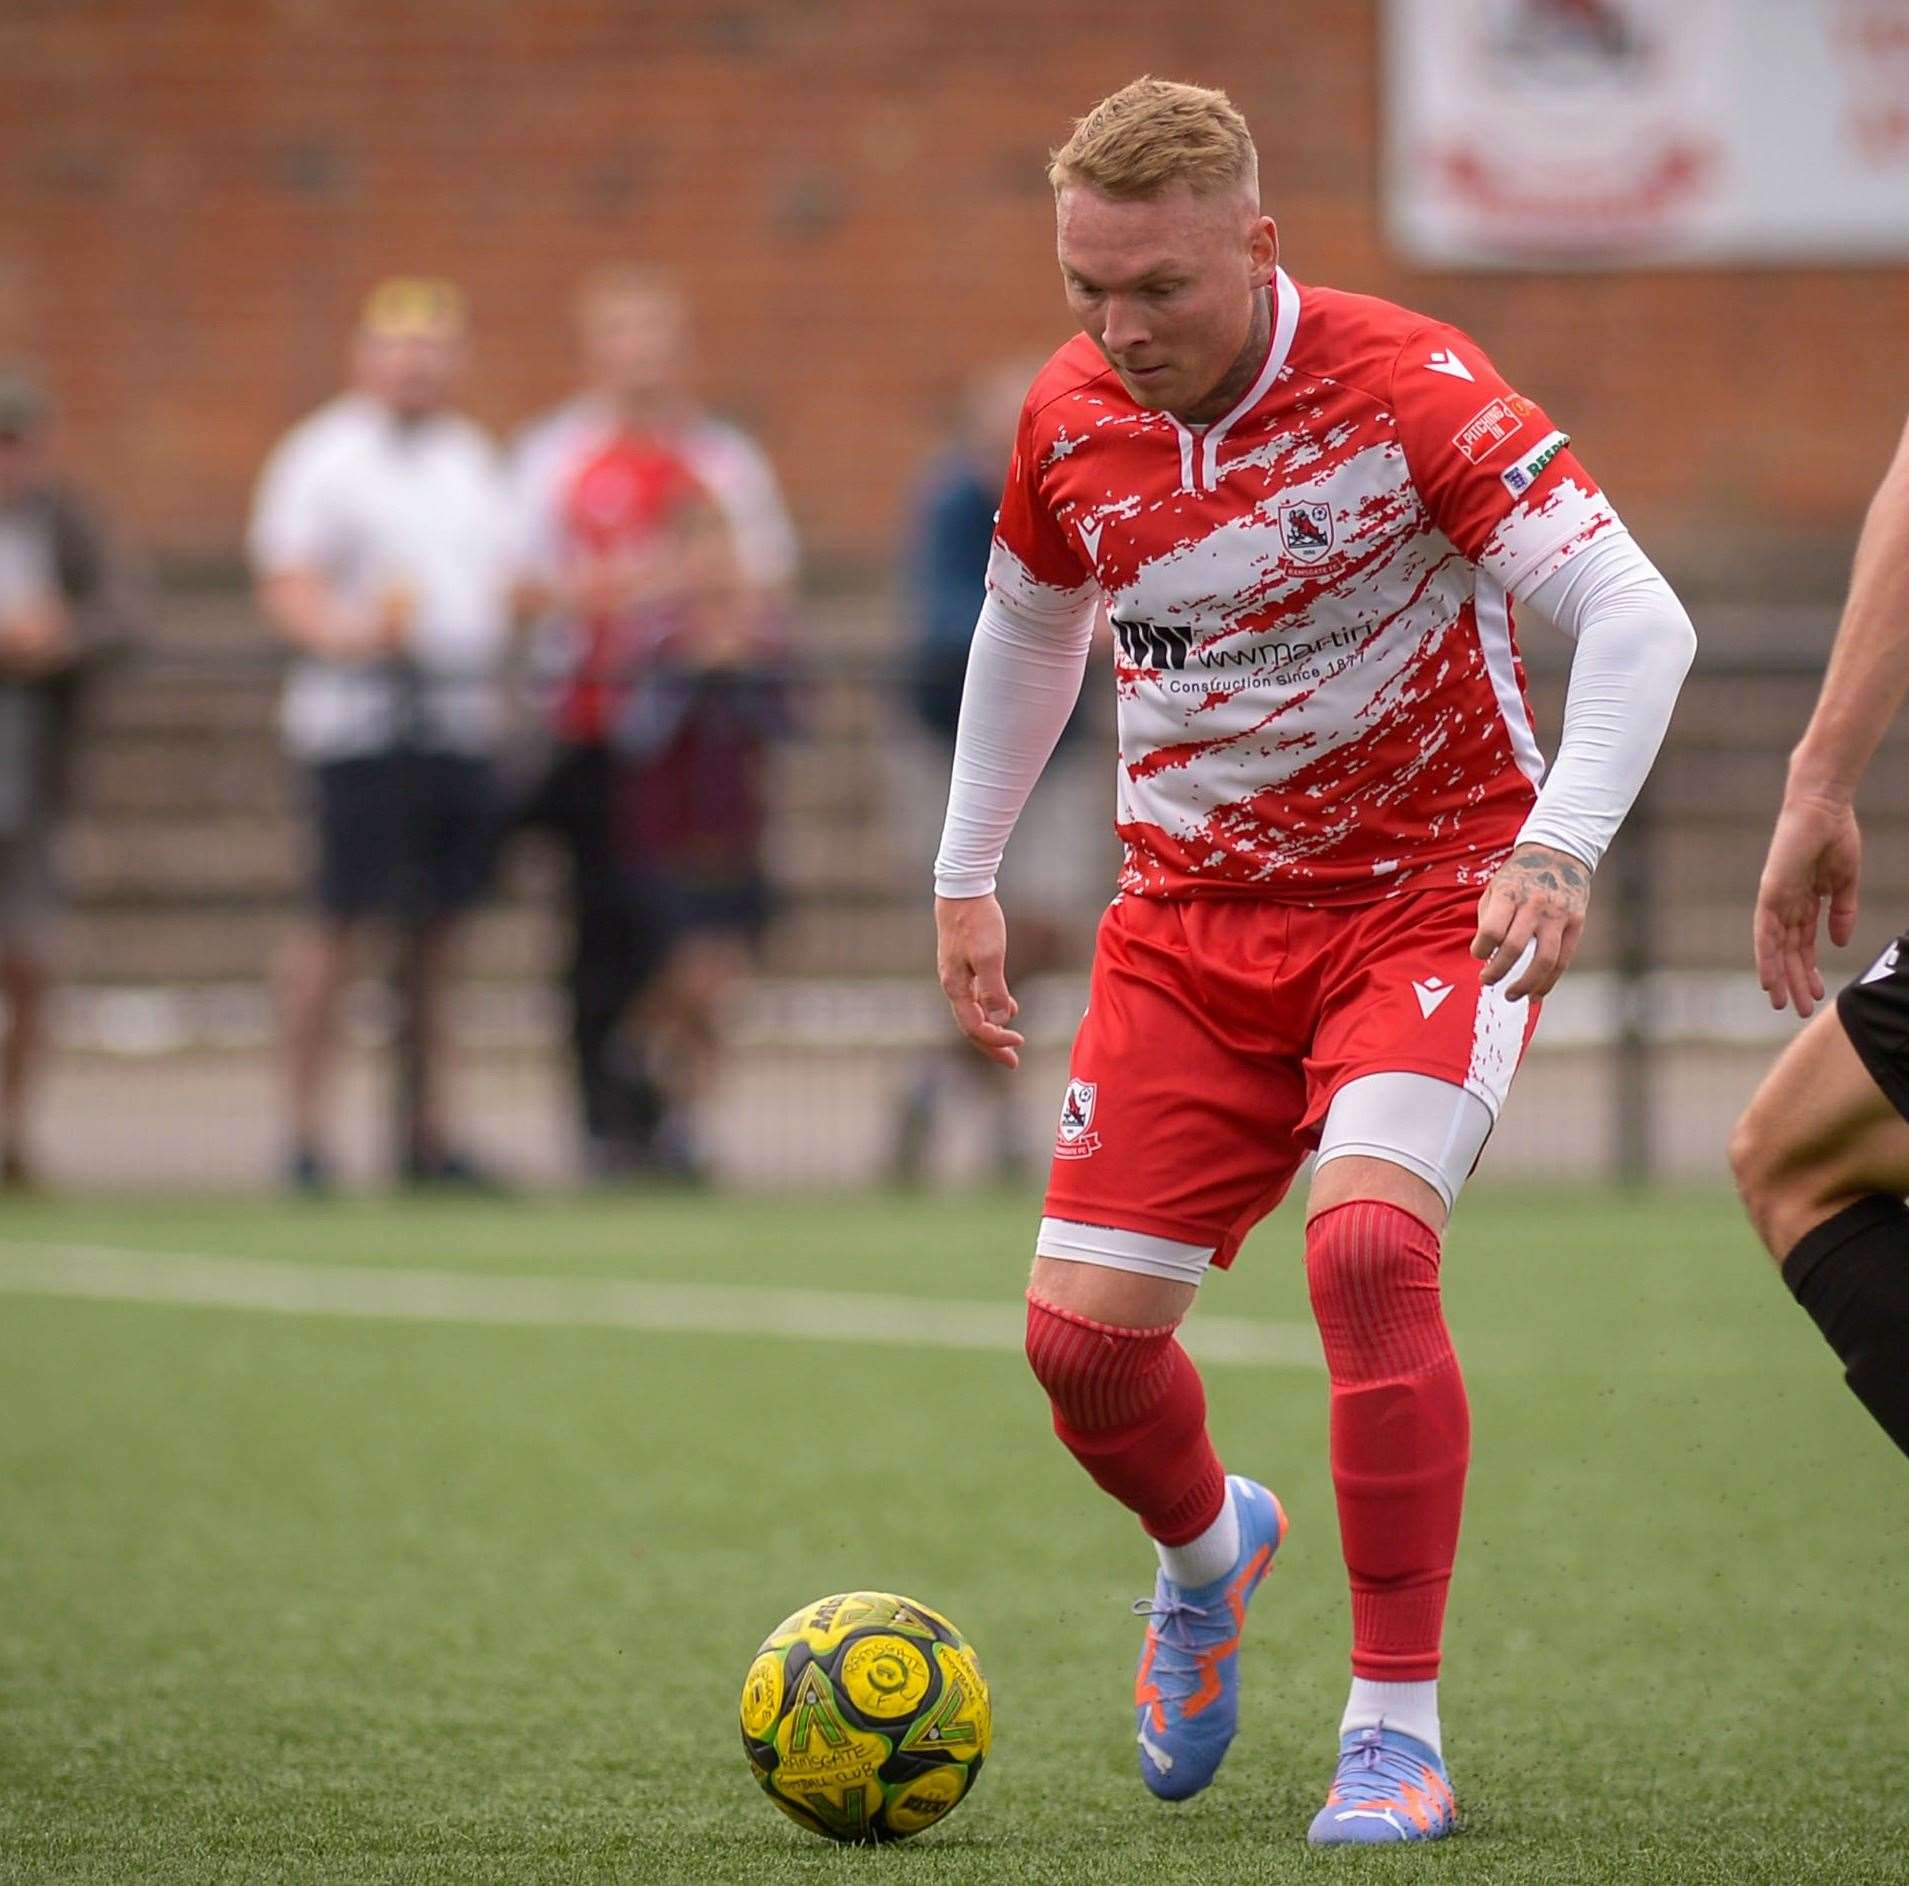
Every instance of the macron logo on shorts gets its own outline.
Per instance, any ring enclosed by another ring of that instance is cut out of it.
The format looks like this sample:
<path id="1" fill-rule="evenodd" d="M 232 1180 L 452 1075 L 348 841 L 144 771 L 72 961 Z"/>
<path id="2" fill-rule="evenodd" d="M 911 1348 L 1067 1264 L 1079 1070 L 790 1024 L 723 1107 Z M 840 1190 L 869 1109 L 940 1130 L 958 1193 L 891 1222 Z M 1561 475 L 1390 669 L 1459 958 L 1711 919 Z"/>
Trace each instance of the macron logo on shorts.
<path id="1" fill-rule="evenodd" d="M 1454 985 L 1443 981 L 1438 976 L 1432 976 L 1422 982 L 1414 980 L 1412 985 L 1424 1019 L 1429 1019 L 1453 991 Z"/>
<path id="2" fill-rule="evenodd" d="M 1886 978 L 1896 970 L 1900 956 L 1900 943 L 1891 943 L 1885 952 L 1859 980 L 1863 986 Z"/>

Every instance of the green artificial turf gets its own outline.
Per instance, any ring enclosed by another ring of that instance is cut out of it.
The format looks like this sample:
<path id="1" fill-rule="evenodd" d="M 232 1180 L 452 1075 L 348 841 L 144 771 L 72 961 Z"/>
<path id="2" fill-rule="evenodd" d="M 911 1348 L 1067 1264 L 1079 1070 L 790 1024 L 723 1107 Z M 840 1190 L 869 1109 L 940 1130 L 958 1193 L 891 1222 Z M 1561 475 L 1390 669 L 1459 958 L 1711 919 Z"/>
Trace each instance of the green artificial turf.
<path id="1" fill-rule="evenodd" d="M 1471 1374 L 1476 1456 L 1443 1685 L 1447 1745 L 1468 1831 L 1440 1850 L 1312 1855 L 1302 1839 L 1327 1777 L 1344 1679 L 1345 1603 L 1324 1454 L 1324 1375 L 1306 1368 L 1213 1367 L 1208 1386 L 1221 1451 L 1280 1490 L 1295 1530 L 1251 1620 L 1242 1734 L 1217 1785 L 1178 1809 L 1154 1803 L 1137 1783 L 1126 1699 L 1150 1554 L 1051 1440 L 1040 1395 L 1014 1354 L 742 1336 L 371 1321 L 0 1294 L 0 1880 L 177 1882 L 909 1881 L 1206 1882 L 1430 1875 L 1457 1880 L 1883 1881 L 1909 1878 L 1909 1479 L 1721 1197 L 1620 1198 L 1582 1190 L 1470 1198 L 1452 1232 L 1448 1300 Z M 1023 1276 L 1034 1208 L 1024 1199 L 921 1198 L 335 1206 L 55 1203 L 6 1208 L 0 1246 L 36 1243 L 519 1275 L 699 1281 L 1011 1302 Z M 977 1646 L 995 1691 L 996 1749 L 969 1802 L 918 1841 L 874 1853 L 834 1849 L 786 1823 L 754 1789 L 735 1734 L 735 1696 L 759 1637 L 801 1601 L 853 1585 L 902 1589 L 950 1613 Z M 1208 1292 L 1209 1310 L 1286 1321 L 1306 1316 L 1294 1218 L 1282 1214 Z"/>

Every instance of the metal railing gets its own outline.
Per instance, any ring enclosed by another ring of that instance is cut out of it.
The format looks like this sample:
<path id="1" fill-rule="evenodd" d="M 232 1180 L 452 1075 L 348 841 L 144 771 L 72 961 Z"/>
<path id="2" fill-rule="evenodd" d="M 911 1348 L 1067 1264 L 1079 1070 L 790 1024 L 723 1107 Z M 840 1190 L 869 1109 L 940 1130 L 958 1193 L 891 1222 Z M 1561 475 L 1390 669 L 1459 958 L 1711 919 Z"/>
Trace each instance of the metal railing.
<path id="1" fill-rule="evenodd" d="M 1788 1024 L 1764 1008 L 1747 966 L 1750 901 L 1789 746 L 1809 711 L 1831 622 L 1823 611 L 1708 633 L 1660 766 L 1599 877 L 1584 955 L 1552 1004 L 1492 1155 L 1494 1169 L 1571 1169 L 1631 1180 L 1720 1170 L 1727 1121 Z M 301 899 L 301 825 L 271 719 L 277 661 L 262 635 L 255 641 L 170 637 L 102 682 L 71 833 L 78 870 L 61 1038 L 77 1060 L 108 1064 L 191 1055 L 262 1058 L 271 1030 L 264 990 L 273 935 Z M 731 1007 L 728 1032 L 743 1085 L 775 1077 L 796 1094 L 804 1059 L 832 1070 L 817 1092 L 855 1116 L 857 1153 L 823 1165 L 760 1143 L 779 1103 L 770 1095 L 748 1101 L 758 1156 L 730 1162 L 739 1181 L 806 1171 L 842 1182 L 881 1176 L 878 1116 L 946 1032 L 931 974 L 925 858 L 918 837 L 893 830 L 893 779 L 932 749 L 913 738 L 907 665 L 880 650 L 881 603 L 863 601 L 847 648 L 807 653 L 791 667 L 792 731 L 781 746 L 767 854 L 781 904 L 758 973 Z M 471 979 L 457 1003 L 458 1031 L 473 1053 L 534 1067 L 539 1103 L 561 1106 L 561 1004 L 552 986 L 562 947 L 561 874 L 529 844 L 507 863 L 498 903 L 475 924 Z M 1067 948 L 1035 988 L 1038 1078 L 1059 1077 L 1097 907 L 1091 896 L 1064 913 Z M 1837 973 L 1897 926 L 1909 901 L 1909 832 L 1877 793 L 1862 936 Z M 1564 686 L 1563 660 L 1542 630 L 1531 648 L 1541 732 L 1555 737 Z M 389 1038 L 401 1009 L 364 991 L 354 1037 L 367 1045 Z M 1111 737 L 1104 717 L 1084 737 L 1111 782 Z M 1029 1104 L 1028 1157 L 1039 1158 L 1041 1108 Z M 1901 762 L 1895 741 L 1877 764 L 1880 782 Z M 784 1124 L 792 1149 L 814 1137 Z"/>

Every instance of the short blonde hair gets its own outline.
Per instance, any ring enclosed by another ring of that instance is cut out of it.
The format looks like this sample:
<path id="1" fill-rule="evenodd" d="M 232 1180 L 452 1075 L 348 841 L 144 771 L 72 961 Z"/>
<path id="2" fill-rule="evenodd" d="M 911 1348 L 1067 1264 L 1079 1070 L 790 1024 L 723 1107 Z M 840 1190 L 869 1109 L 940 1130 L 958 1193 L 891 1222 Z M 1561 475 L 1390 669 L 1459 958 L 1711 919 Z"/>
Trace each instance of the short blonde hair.
<path id="1" fill-rule="evenodd" d="M 1081 184 L 1115 200 L 1151 199 L 1181 183 L 1203 196 L 1247 186 L 1257 194 L 1258 156 L 1247 123 L 1223 91 L 1144 76 L 1100 101 L 1076 123 L 1067 142 L 1052 155 L 1047 176 L 1056 190 Z"/>
<path id="2" fill-rule="evenodd" d="M 463 338 L 469 327 L 468 304 L 460 288 L 446 280 L 420 277 L 393 277 L 378 283 L 368 295 L 361 312 L 361 329 L 367 334 L 381 338 L 408 338 L 418 336 L 449 339 Z"/>

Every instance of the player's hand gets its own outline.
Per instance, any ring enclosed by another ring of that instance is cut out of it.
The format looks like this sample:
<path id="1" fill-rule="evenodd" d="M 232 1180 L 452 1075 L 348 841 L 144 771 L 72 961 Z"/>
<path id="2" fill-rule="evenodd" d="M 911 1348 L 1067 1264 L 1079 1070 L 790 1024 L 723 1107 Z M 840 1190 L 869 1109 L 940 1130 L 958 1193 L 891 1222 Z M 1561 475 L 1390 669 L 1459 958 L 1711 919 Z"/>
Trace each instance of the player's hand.
<path id="1" fill-rule="evenodd" d="M 1583 930 L 1590 892 L 1591 869 L 1569 854 L 1539 844 L 1520 844 L 1491 880 L 1479 903 L 1479 926 L 1472 945 L 1472 956 L 1485 962 L 1480 984 L 1491 987 L 1509 974 L 1528 946 L 1535 944 L 1531 958 L 1505 995 L 1515 1000 L 1546 996 L 1572 962 Z"/>
<path id="2" fill-rule="evenodd" d="M 394 582 L 387 585 L 380 594 L 375 613 L 373 633 L 378 652 L 386 655 L 401 653 L 411 640 L 418 612 L 418 596 L 411 586 L 402 582 Z"/>
<path id="3" fill-rule="evenodd" d="M 940 983 L 962 1032 L 986 1058 L 1011 1068 L 1017 1067 L 1024 1037 L 1008 1026 L 1019 1010 L 1005 979 L 1006 927 L 1001 907 L 993 894 L 970 898 L 936 898 L 937 962 Z"/>
<path id="4" fill-rule="evenodd" d="M 393 585 L 368 606 L 333 609 L 324 625 L 324 653 L 333 660 L 351 663 L 368 663 L 384 660 L 404 649 L 415 613 L 415 600 L 409 592 Z"/>
<path id="5" fill-rule="evenodd" d="M 73 623 L 57 603 L 33 603 L 0 622 L 0 657 L 14 673 L 37 677 L 55 673 L 73 660 Z"/>
<path id="6" fill-rule="evenodd" d="M 20 608 L 0 624 L 0 656 L 14 672 L 34 676 L 48 675 L 66 666 L 75 654 L 70 617 L 58 603 L 49 601 Z"/>
<path id="7" fill-rule="evenodd" d="M 636 589 L 635 561 L 625 552 L 607 552 L 579 557 L 568 572 L 564 598 L 572 611 L 586 620 L 620 613 L 629 606 Z"/>
<path id="8" fill-rule="evenodd" d="M 1861 858 L 1861 835 L 1851 804 L 1835 796 L 1798 793 L 1784 798 L 1760 882 L 1752 927 L 1758 981 L 1778 1011 L 1793 1001 L 1799 1017 L 1808 1017 L 1826 992 L 1816 959 L 1818 923 L 1827 898 L 1829 939 L 1838 947 L 1848 944 L 1855 931 Z"/>

